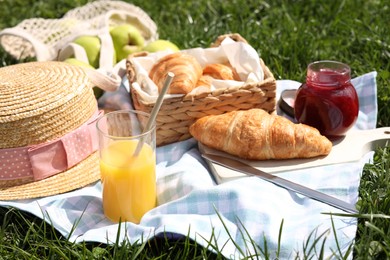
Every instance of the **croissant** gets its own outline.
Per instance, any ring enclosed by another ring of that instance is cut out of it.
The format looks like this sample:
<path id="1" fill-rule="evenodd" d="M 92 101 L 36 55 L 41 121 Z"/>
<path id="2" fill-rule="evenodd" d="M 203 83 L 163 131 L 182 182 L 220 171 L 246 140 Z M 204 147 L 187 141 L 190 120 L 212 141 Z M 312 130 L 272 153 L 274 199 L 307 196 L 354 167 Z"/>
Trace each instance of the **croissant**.
<path id="1" fill-rule="evenodd" d="M 186 94 L 192 91 L 192 89 L 196 87 L 196 83 L 202 74 L 202 67 L 194 57 L 190 55 L 181 52 L 177 52 L 165 56 L 156 62 L 149 72 L 149 76 L 157 86 L 160 93 L 163 86 L 168 72 L 174 73 L 175 75 L 167 92 L 171 94 Z"/>
<path id="2" fill-rule="evenodd" d="M 213 78 L 210 76 L 206 75 L 202 75 L 198 80 L 196 86 L 197 87 L 201 87 L 201 86 L 209 88 L 211 87 L 211 82 Z"/>
<path id="3" fill-rule="evenodd" d="M 236 71 L 230 66 L 218 63 L 213 63 L 215 64 L 210 64 L 206 65 L 203 69 L 203 75 L 208 75 L 212 77 L 213 78 L 223 80 L 240 80 L 238 75 Z"/>
<path id="4" fill-rule="evenodd" d="M 207 116 L 199 119 L 189 127 L 190 134 L 198 141 L 212 148 L 223 151 L 241 158 L 256 160 L 278 159 L 301 158 L 309 158 L 329 154 L 332 148 L 332 144 L 326 137 L 321 135 L 317 129 L 304 124 L 296 124 L 281 116 L 270 114 L 261 109 L 251 109 L 244 111 L 234 111 L 219 115 L 213 116 Z"/>
<path id="5" fill-rule="evenodd" d="M 196 87 L 200 87 L 201 86 L 209 88 L 211 87 L 211 83 L 213 79 L 226 80 L 235 80 L 239 81 L 240 79 L 237 73 L 234 68 L 233 69 L 230 65 L 226 65 L 218 63 L 212 63 L 214 64 L 209 64 L 204 67 L 202 75 L 199 79 L 196 85 Z"/>

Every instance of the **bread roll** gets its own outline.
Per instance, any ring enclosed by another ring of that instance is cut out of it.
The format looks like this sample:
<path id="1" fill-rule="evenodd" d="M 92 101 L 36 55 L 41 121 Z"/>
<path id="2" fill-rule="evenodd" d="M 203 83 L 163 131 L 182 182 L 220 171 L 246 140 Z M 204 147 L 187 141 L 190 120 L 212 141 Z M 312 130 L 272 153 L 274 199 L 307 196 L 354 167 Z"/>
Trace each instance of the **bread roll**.
<path id="1" fill-rule="evenodd" d="M 276 115 L 272 115 L 261 109 L 252 109 L 245 111 L 236 111 L 214 116 L 208 116 L 198 119 L 189 129 L 190 133 L 198 141 L 212 148 L 223 151 L 241 158 L 256 160 L 279 159 L 302 158 L 309 158 L 329 154 L 332 148 L 332 143 L 325 137 L 321 135 L 317 129 L 303 124 L 296 124 L 283 117 Z"/>
<path id="2" fill-rule="evenodd" d="M 175 52 L 177 53 L 170 54 L 163 57 L 155 63 L 149 73 L 149 76 L 157 86 L 160 93 L 166 79 L 168 72 L 171 72 L 175 74 L 167 93 L 174 94 L 186 94 L 192 91 L 202 74 L 202 67 L 194 57 L 190 55 L 179 52 Z"/>

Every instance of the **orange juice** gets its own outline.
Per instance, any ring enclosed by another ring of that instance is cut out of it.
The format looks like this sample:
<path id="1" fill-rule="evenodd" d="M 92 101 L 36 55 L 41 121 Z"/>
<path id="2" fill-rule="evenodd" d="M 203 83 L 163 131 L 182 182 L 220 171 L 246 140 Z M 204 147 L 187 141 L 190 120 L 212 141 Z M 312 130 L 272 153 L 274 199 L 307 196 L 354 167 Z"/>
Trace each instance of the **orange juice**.
<path id="1" fill-rule="evenodd" d="M 100 167 L 101 171 L 101 177 L 103 188 L 103 204 L 104 214 L 110 219 L 115 222 L 124 221 L 130 221 L 134 223 L 139 223 L 143 215 L 148 211 L 156 206 L 156 182 L 155 165 L 156 163 L 154 149 L 145 142 L 138 156 L 134 157 L 133 155 L 138 143 L 138 140 L 122 140 L 111 143 L 108 147 L 101 151 Z"/>

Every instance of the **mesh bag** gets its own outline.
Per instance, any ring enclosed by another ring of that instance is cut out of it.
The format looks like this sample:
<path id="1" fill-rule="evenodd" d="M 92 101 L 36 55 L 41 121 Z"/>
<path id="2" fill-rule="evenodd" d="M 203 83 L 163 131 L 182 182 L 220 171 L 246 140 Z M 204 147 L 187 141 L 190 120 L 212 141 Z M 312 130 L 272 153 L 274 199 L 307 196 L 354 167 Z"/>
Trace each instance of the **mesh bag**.
<path id="1" fill-rule="evenodd" d="M 48 19 L 38 18 L 26 19 L 14 27 L 5 29 L 0 32 L 0 43 L 5 50 L 14 57 L 18 59 L 23 59 L 29 57 L 36 58 L 37 61 L 62 60 L 72 55 L 83 61 L 87 61 L 85 51 L 75 44 L 71 43 L 77 37 L 83 35 L 97 35 L 101 40 L 102 44 L 99 63 L 99 68 L 108 69 L 114 67 L 113 56 L 114 50 L 112 41 L 108 31 L 110 27 L 125 23 L 130 23 L 139 29 L 145 38 L 145 43 L 158 39 L 157 27 L 151 18 L 140 8 L 131 4 L 119 1 L 101 0 L 89 3 L 81 7 L 76 8 L 69 11 L 60 19 Z"/>

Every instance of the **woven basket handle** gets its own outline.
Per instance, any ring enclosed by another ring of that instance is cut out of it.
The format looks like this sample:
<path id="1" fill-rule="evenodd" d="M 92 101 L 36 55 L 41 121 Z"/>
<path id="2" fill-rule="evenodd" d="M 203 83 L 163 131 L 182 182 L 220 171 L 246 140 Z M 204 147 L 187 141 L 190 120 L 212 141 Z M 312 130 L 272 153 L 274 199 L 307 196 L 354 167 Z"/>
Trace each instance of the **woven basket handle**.
<path id="1" fill-rule="evenodd" d="M 137 80 L 136 75 L 134 63 L 132 59 L 132 58 L 139 57 L 143 57 L 148 55 L 148 52 L 144 51 L 142 51 L 140 52 L 134 53 L 129 55 L 126 60 L 126 63 L 127 77 L 130 83 L 132 83 L 136 81 Z"/>
<path id="2" fill-rule="evenodd" d="M 216 47 L 220 46 L 220 45 L 224 39 L 229 38 L 230 38 L 235 41 L 238 42 L 248 43 L 240 34 L 236 33 L 231 33 L 233 34 L 226 34 L 218 36 L 214 43 L 211 44 L 210 47 Z"/>

